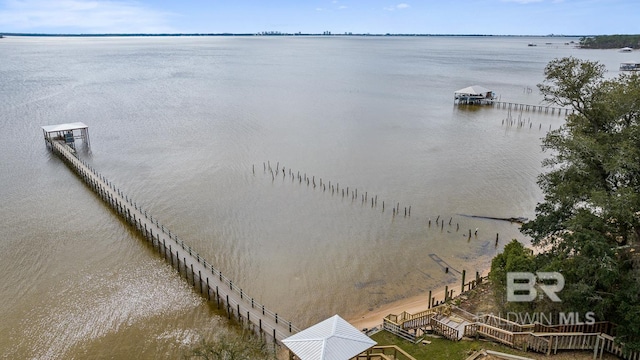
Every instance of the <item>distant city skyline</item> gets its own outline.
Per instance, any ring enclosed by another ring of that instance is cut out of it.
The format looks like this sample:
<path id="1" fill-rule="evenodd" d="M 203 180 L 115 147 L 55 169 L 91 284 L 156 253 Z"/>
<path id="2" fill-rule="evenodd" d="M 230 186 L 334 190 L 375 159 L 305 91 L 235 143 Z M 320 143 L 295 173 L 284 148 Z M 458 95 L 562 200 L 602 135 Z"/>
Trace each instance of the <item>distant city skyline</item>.
<path id="1" fill-rule="evenodd" d="M 84 34 L 171 33 L 260 33 L 265 32 L 331 34 L 450 34 L 454 35 L 473 34 L 496 35 L 573 35 L 640 34 L 637 18 L 640 13 L 640 3 L 636 0 L 469 0 L 447 1 L 440 0 L 406 1 L 371 0 L 367 1 L 327 0 L 294 1 L 288 0 L 263 1 L 255 0 L 186 0 L 180 1 L 160 0 L 0 0 L 0 33 Z"/>

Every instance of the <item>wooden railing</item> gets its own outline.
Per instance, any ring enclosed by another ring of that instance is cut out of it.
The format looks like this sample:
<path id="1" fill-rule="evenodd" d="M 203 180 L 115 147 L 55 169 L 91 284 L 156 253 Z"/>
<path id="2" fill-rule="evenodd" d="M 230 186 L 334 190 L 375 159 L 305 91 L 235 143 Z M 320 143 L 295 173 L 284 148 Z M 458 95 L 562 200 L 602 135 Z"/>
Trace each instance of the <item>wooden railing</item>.
<path id="1" fill-rule="evenodd" d="M 599 333 L 555 333 L 557 334 L 547 335 L 545 337 L 549 338 L 555 354 L 559 350 L 590 350 L 594 348 L 598 339 Z"/>
<path id="2" fill-rule="evenodd" d="M 623 346 L 615 343 L 615 338 L 611 336 L 605 334 L 601 334 L 598 338 L 594 350 L 594 358 L 599 354 L 601 359 L 603 351 L 605 351 L 612 354 L 624 359 L 629 360 L 640 360 L 640 352 L 636 351 L 636 352 L 625 351 Z"/>
<path id="3" fill-rule="evenodd" d="M 484 314 L 478 319 L 478 323 L 479 322 L 505 330 L 513 332 L 529 332 L 534 330 L 535 324 L 527 324 L 523 325 L 491 314 Z"/>
<path id="4" fill-rule="evenodd" d="M 553 325 L 547 325 L 536 323 L 533 332 L 560 332 L 562 333 L 567 332 L 598 333 L 603 333 L 611 336 L 615 336 L 615 324 L 608 322 L 596 322 L 589 324 L 585 323 L 579 324 Z"/>
<path id="5" fill-rule="evenodd" d="M 435 316 L 432 316 L 430 326 L 431 324 L 432 329 L 435 333 L 444 337 L 450 340 L 456 341 L 460 340 L 459 332 L 458 329 L 452 327 L 444 323 Z"/>
<path id="6" fill-rule="evenodd" d="M 438 306 L 415 314 L 411 314 L 407 312 L 404 312 L 398 315 L 390 314 L 385 317 L 385 320 L 389 321 L 401 327 L 406 330 L 414 329 L 430 325 L 430 317 L 436 314 L 442 314 L 445 310 L 443 306 Z"/>
<path id="7" fill-rule="evenodd" d="M 437 316 L 449 315 L 451 312 L 451 308 L 442 306 L 434 308 L 415 314 L 404 312 L 399 315 L 388 315 L 384 320 L 383 329 L 395 334 L 400 337 L 413 342 L 416 338 L 415 334 L 409 331 L 414 329 L 423 328 L 430 326 L 434 332 L 450 340 L 456 341 L 460 339 L 459 330 L 439 320 Z"/>
<path id="8" fill-rule="evenodd" d="M 399 360 L 417 360 L 400 348 L 394 345 L 390 345 L 388 346 L 376 346 L 372 348 L 367 351 L 362 353 L 355 357 L 355 359 L 359 359 L 374 360 L 378 359 Z"/>
<path id="9" fill-rule="evenodd" d="M 607 352 L 627 360 L 640 360 L 640 352 L 625 351 L 623 346 L 615 343 L 615 337 L 606 333 L 615 333 L 615 325 L 608 322 L 598 322 L 591 324 L 559 325 L 550 326 L 539 324 L 520 324 L 490 314 L 486 314 L 476 319 L 477 321 L 465 326 L 463 334 L 466 337 L 484 337 L 511 347 L 526 351 L 528 350 L 549 355 L 553 350 L 554 354 L 559 350 L 593 350 L 595 356 L 599 353 Z M 449 315 L 453 314 L 468 318 L 470 314 L 455 307 L 440 306 L 415 314 L 404 312 L 399 315 L 388 315 L 383 325 L 384 329 L 415 343 L 416 335 L 406 330 L 430 326 L 434 332 L 448 339 L 455 341 L 459 340 L 459 330 L 448 325 L 437 318 L 444 314 Z"/>
<path id="10" fill-rule="evenodd" d="M 540 353 L 549 354 L 551 349 L 551 344 L 550 340 L 544 337 L 538 336 L 535 334 L 530 333 L 526 340 L 526 350 L 531 350 Z"/>
<path id="11" fill-rule="evenodd" d="M 385 318 L 383 322 L 383 329 L 399 337 L 412 342 L 416 342 L 416 338 L 415 334 L 403 329 L 401 325 L 397 324 L 386 318 Z"/>

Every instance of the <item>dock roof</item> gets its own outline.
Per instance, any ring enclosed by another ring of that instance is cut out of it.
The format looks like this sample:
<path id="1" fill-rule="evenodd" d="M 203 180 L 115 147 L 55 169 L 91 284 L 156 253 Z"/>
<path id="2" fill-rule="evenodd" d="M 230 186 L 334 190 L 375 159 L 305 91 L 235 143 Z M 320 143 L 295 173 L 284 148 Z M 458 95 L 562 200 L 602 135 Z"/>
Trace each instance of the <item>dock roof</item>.
<path id="1" fill-rule="evenodd" d="M 41 126 L 41 127 L 44 131 L 48 133 L 55 132 L 59 132 L 70 131 L 80 129 L 87 129 L 88 127 L 87 125 L 81 122 L 76 122 L 72 123 L 69 123 L 53 125 L 49 125 Z"/>
<path id="2" fill-rule="evenodd" d="M 455 91 L 455 94 L 474 95 L 484 95 L 491 92 L 493 91 L 491 90 L 478 85 L 474 85 Z"/>

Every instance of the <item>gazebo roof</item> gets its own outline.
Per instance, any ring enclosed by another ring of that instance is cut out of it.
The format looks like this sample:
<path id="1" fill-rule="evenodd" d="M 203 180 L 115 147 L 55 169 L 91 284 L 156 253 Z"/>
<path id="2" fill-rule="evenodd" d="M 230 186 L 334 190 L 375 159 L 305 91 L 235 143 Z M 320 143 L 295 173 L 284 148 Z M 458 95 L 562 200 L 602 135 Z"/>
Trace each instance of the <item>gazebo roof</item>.
<path id="1" fill-rule="evenodd" d="M 296 356 L 302 360 L 348 360 L 368 349 L 377 343 L 361 332 L 339 316 L 334 314 L 334 316 L 308 328 L 298 333 L 283 340 L 283 342 Z"/>
<path id="2" fill-rule="evenodd" d="M 455 91 L 455 94 L 476 95 L 483 95 L 488 93 L 492 91 L 492 90 L 483 87 L 478 85 L 474 85 Z"/>

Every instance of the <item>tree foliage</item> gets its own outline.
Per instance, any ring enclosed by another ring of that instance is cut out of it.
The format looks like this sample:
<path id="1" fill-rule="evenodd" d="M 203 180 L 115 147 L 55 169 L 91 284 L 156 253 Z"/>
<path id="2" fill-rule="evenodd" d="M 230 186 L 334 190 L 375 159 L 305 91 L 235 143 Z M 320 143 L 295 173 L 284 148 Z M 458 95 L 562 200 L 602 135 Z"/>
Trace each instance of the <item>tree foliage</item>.
<path id="1" fill-rule="evenodd" d="M 189 353 L 184 356 L 185 359 L 212 360 L 275 360 L 276 358 L 273 352 L 268 350 L 265 343 L 251 334 L 243 333 L 241 336 L 226 334 L 219 335 L 215 340 L 209 341 L 202 339 L 198 345 L 190 349 Z"/>
<path id="2" fill-rule="evenodd" d="M 562 272 L 565 278 L 565 287 L 562 293 L 564 311 L 594 311 L 600 320 L 608 320 L 618 324 L 618 338 L 632 348 L 640 348 L 640 268 L 638 254 L 640 238 L 640 77 L 636 74 L 625 74 L 606 80 L 604 66 L 598 63 L 569 57 L 551 61 L 545 69 L 545 81 L 537 86 L 548 102 L 573 108 L 574 112 L 568 116 L 565 125 L 547 134 L 541 148 L 551 154 L 543 163 L 547 171 L 539 176 L 538 182 L 544 194 L 544 201 L 536 206 L 536 219 L 523 225 L 522 232 L 531 236 L 533 245 L 541 248 L 544 252 L 537 257 L 536 266 L 543 271 L 549 269 Z"/>
<path id="3" fill-rule="evenodd" d="M 506 299 L 506 278 L 508 272 L 535 272 L 536 268 L 535 263 L 535 258 L 531 250 L 526 248 L 515 239 L 504 247 L 503 252 L 499 254 L 492 259 L 491 268 L 489 275 L 491 282 L 496 288 L 496 298 L 497 304 L 502 311 L 533 310 L 526 305 L 530 304 L 507 304 Z"/>
<path id="4" fill-rule="evenodd" d="M 640 35 L 601 35 L 593 37 L 584 37 L 580 39 L 580 48 L 603 49 L 611 49 L 627 47 L 637 48 L 640 47 Z"/>

